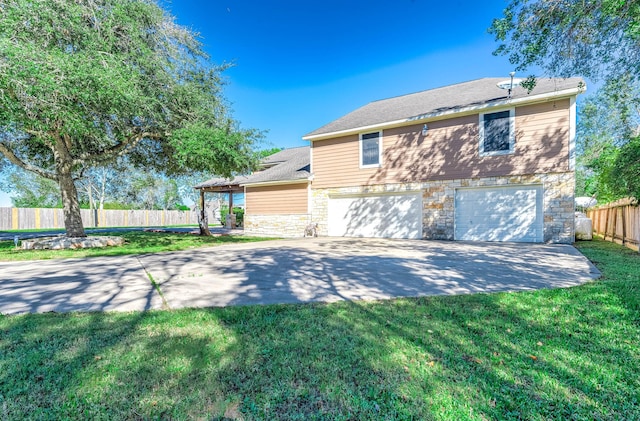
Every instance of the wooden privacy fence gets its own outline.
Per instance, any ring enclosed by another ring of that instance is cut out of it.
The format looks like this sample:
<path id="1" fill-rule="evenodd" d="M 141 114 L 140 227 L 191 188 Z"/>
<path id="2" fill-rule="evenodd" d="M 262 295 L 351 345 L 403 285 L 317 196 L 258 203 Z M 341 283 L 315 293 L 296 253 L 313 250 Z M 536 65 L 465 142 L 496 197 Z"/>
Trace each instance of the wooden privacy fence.
<path id="1" fill-rule="evenodd" d="M 95 210 L 81 209 L 81 216 L 85 227 L 128 227 L 151 226 L 184 225 L 197 224 L 197 217 L 190 211 L 166 210 Z M 0 230 L 42 229 L 57 228 L 64 228 L 64 219 L 62 209 L 37 208 L 14 208 L 2 207 L 0 211 Z"/>
<path id="2" fill-rule="evenodd" d="M 615 242 L 626 246 L 637 251 L 639 250 L 640 240 L 640 209 L 634 199 L 623 199 L 618 201 L 603 205 L 587 210 L 587 215 L 592 221 L 594 234 L 601 236 L 606 240 Z"/>

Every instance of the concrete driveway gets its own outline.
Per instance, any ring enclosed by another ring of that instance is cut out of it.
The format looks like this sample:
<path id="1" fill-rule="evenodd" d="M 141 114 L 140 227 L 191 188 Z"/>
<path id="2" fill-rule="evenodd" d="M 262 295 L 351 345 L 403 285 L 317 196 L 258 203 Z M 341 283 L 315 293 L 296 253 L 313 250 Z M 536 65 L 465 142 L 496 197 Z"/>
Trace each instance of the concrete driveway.
<path id="1" fill-rule="evenodd" d="M 476 243 L 405 240 L 329 238 L 308 238 L 228 245 L 203 249 L 136 256 L 7 263 L 0 263 L 0 313 L 91 311 L 119 311 L 190 307 L 195 307 L 347 300 L 364 300 L 414 296 L 464 294 L 484 292 L 515 291 L 576 286 L 600 276 L 596 268 L 572 246 L 560 245 L 498 243 Z"/>

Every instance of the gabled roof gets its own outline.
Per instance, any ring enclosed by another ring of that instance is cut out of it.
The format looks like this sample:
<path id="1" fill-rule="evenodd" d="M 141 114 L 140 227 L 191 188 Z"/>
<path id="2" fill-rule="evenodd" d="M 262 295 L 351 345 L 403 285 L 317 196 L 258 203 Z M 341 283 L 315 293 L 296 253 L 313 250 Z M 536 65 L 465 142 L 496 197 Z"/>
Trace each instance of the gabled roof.
<path id="1" fill-rule="evenodd" d="M 509 78 L 485 78 L 377 101 L 372 102 L 338 119 L 307 134 L 303 138 L 309 140 L 328 137 L 332 134 L 347 134 L 361 129 L 413 123 L 443 115 L 459 113 L 470 108 L 479 108 L 529 102 L 546 97 L 567 97 L 576 95 L 583 90 L 584 82 L 581 78 L 539 78 L 535 87 L 530 93 L 524 88 L 518 86 L 513 89 L 511 98 L 507 98 L 508 92 L 497 87 L 497 84 Z"/>
<path id="2" fill-rule="evenodd" d="M 310 175 L 310 150 L 309 146 L 286 149 L 264 158 L 260 163 L 270 167 L 247 176 L 239 176 L 232 179 L 222 178 L 214 178 L 193 187 L 197 189 L 216 187 L 239 186 L 255 184 L 296 182 L 309 179 Z"/>

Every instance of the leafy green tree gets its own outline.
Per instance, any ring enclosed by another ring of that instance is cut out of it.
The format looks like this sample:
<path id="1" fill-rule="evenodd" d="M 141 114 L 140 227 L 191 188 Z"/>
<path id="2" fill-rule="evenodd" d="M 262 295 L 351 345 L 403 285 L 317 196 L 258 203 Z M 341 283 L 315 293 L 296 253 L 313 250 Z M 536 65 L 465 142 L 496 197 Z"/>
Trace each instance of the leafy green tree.
<path id="1" fill-rule="evenodd" d="M 37 175 L 23 170 L 18 167 L 7 167 L 1 174 L 0 190 L 10 194 L 13 206 L 25 208 L 52 208 L 61 206 L 58 186 L 54 181 L 46 179 Z"/>
<path id="2" fill-rule="evenodd" d="M 640 200 L 640 136 L 632 139 L 620 148 L 613 165 L 614 173 L 618 179 L 617 183 L 612 184 L 616 190 L 616 193 L 621 197 L 630 196 Z"/>
<path id="3" fill-rule="evenodd" d="M 623 75 L 629 75 L 636 80 L 640 74 L 640 3 L 636 1 L 614 0 L 579 1 L 536 0 L 511 0 L 500 18 L 494 20 L 489 30 L 500 44 L 494 54 L 507 56 L 517 71 L 523 71 L 535 66 L 539 66 L 550 74 L 565 77 L 579 75 L 595 80 L 615 80 Z"/>
<path id="4" fill-rule="evenodd" d="M 258 158 L 265 158 L 267 157 L 283 150 L 283 148 L 282 148 L 275 147 L 267 149 L 261 150 L 257 152 Z"/>
<path id="5" fill-rule="evenodd" d="M 177 205 L 181 200 L 178 189 L 178 185 L 176 181 L 156 174 L 144 172 L 137 172 L 129 175 L 127 180 L 121 185 L 119 198 L 122 202 L 134 205 L 138 209 L 175 209 Z"/>
<path id="6" fill-rule="evenodd" d="M 627 81 L 609 81 L 596 92 L 585 99 L 579 108 L 576 142 L 577 161 L 576 170 L 576 194 L 590 196 L 595 195 L 599 201 L 604 202 L 621 198 L 622 191 L 615 186 L 623 180 L 614 165 L 617 159 L 621 147 L 627 144 L 633 137 L 637 136 L 640 125 L 640 105 L 638 101 L 640 97 L 640 84 Z"/>
<path id="7" fill-rule="evenodd" d="M 90 168 L 82 173 L 80 177 L 76 179 L 76 184 L 78 188 L 79 198 L 81 205 L 84 205 L 90 209 L 104 209 L 106 201 L 114 201 L 118 191 L 122 184 L 121 181 L 130 173 L 120 166 L 113 164 L 109 166 L 98 166 Z"/>
<path id="8" fill-rule="evenodd" d="M 198 204 L 200 200 L 200 191 L 193 188 L 204 181 L 214 177 L 209 173 L 195 172 L 193 173 L 173 178 L 177 183 L 178 191 L 182 203 L 189 204 Z M 208 193 L 209 197 L 214 193 Z"/>
<path id="9" fill-rule="evenodd" d="M 52 0 L 13 0 L 0 3 L 0 151 L 11 163 L 57 183 L 60 190 L 68 236 L 84 236 L 75 181 L 83 171 L 97 165 L 104 165 L 126 155 L 133 166 L 170 174 L 184 174 L 196 169 L 224 175 L 245 171 L 256 163 L 251 147 L 260 134 L 252 130 L 241 130 L 230 115 L 222 94 L 221 73 L 226 67 L 212 65 L 192 32 L 176 24 L 171 16 L 151 0 L 78 0 L 73 2 Z"/>
<path id="10" fill-rule="evenodd" d="M 550 75 L 567 77 L 578 75 L 597 81 L 604 80 L 604 85 L 593 101 L 587 101 L 577 126 L 582 135 L 578 133 L 578 161 L 577 186 L 579 191 L 597 193 L 599 200 L 609 200 L 634 191 L 634 171 L 622 171 L 620 164 L 640 154 L 637 142 L 633 140 L 638 136 L 638 107 L 640 97 L 640 2 L 621 0 L 571 1 L 543 0 L 511 0 L 501 18 L 495 19 L 489 30 L 500 44 L 493 54 L 506 56 L 519 72 L 538 66 Z M 535 86 L 536 76 L 530 76 L 522 85 L 531 89 Z"/>

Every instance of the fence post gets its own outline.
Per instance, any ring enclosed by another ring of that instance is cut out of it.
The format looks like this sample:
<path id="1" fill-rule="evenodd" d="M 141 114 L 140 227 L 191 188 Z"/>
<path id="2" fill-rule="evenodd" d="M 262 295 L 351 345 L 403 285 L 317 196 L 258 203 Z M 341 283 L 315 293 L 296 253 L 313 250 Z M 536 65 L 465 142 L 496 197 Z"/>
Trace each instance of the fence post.
<path id="1" fill-rule="evenodd" d="M 621 208 L 622 218 L 622 245 L 626 245 L 626 218 L 625 211 L 627 208 L 628 207 L 623 207 Z"/>
<path id="2" fill-rule="evenodd" d="M 13 209 L 12 207 L 12 221 L 11 219 L 12 225 L 11 223 L 12 227 L 13 230 L 17 230 L 19 227 L 19 216 L 18 209 L 14 207 Z"/>
<path id="3" fill-rule="evenodd" d="M 618 212 L 618 207 L 614 207 L 613 210 L 613 219 L 612 238 L 612 242 L 615 243 L 616 236 L 617 232 Z"/>

